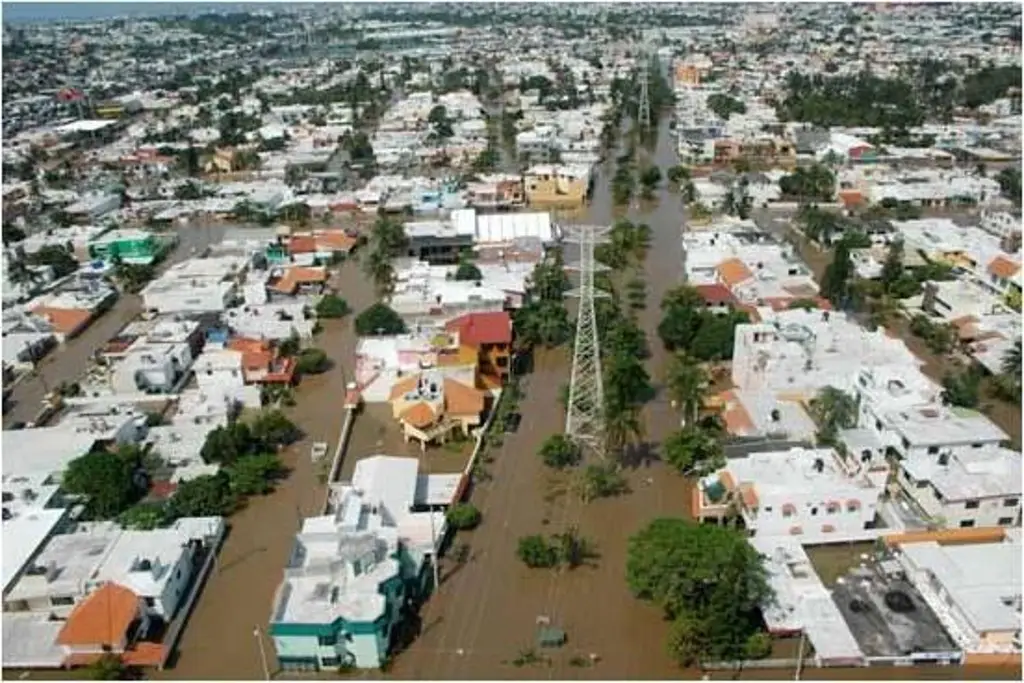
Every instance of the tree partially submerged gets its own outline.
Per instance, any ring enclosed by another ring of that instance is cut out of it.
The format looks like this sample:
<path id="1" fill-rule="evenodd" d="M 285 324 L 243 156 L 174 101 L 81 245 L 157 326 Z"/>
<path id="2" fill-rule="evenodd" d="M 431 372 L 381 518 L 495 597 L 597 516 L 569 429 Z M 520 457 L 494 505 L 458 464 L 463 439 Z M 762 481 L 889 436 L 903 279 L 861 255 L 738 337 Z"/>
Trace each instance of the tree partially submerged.
<path id="1" fill-rule="evenodd" d="M 630 538 L 627 555 L 627 582 L 635 597 L 655 602 L 673 623 L 667 645 L 670 652 L 683 667 L 706 661 L 739 661 L 758 654 L 764 655 L 764 635 L 761 627 L 760 608 L 773 598 L 762 559 L 743 534 L 729 528 L 700 524 L 680 519 L 663 518 L 655 520 Z"/>

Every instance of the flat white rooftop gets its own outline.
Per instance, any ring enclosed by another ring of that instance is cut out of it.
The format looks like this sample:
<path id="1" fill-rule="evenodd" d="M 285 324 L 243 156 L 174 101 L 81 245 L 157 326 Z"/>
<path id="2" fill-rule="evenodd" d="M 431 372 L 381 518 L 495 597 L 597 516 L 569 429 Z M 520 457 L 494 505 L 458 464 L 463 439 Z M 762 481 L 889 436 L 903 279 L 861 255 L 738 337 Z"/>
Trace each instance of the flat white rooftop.
<path id="1" fill-rule="evenodd" d="M 915 566 L 930 572 L 978 632 L 995 631 L 1020 631 L 1022 619 L 1013 599 L 1020 600 L 1022 577 L 1021 544 L 1014 542 L 956 545 L 943 545 L 933 542 L 902 544 L 899 549 Z"/>

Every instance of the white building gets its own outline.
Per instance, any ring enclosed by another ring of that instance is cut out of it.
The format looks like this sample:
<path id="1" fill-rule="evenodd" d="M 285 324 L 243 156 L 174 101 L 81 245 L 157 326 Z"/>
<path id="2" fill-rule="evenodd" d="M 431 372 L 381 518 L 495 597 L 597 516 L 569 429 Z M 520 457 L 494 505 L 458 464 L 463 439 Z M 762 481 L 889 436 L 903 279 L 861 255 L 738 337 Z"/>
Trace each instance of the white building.
<path id="1" fill-rule="evenodd" d="M 269 628 L 281 667 L 287 670 L 332 670 L 345 662 L 359 668 L 378 668 L 389 651 L 393 629 L 401 617 L 401 606 L 407 599 L 430 591 L 430 563 L 436 539 L 442 537 L 445 529 L 443 514 L 432 509 L 449 505 L 461 475 L 419 475 L 417 459 L 375 456 L 358 462 L 351 482 L 332 488 L 333 513 L 305 519 L 275 598 Z M 412 512 L 417 505 L 431 508 L 430 512 Z"/>
<path id="2" fill-rule="evenodd" d="M 883 490 L 884 479 L 872 478 L 850 466 L 831 449 L 793 449 L 782 452 L 754 453 L 742 458 L 729 459 L 724 468 L 702 481 L 701 506 L 701 517 L 721 516 L 730 503 L 735 506 L 751 536 L 795 536 L 803 543 L 827 543 L 876 539 L 875 518 L 878 499 Z"/>
<path id="3" fill-rule="evenodd" d="M 898 558 L 907 575 L 946 629 L 968 655 L 975 653 L 1020 653 L 1022 560 L 1022 550 L 1019 530 L 1014 530 L 1000 542 L 950 545 L 941 545 L 934 541 L 908 542 L 898 545 Z"/>
<path id="4" fill-rule="evenodd" d="M 1021 454 L 998 446 L 987 445 L 976 449 L 962 450 L 957 453 L 941 452 L 937 455 L 917 456 L 900 462 L 897 480 L 908 498 L 914 501 L 928 518 L 950 528 L 963 528 L 1019 525 L 1021 517 Z"/>

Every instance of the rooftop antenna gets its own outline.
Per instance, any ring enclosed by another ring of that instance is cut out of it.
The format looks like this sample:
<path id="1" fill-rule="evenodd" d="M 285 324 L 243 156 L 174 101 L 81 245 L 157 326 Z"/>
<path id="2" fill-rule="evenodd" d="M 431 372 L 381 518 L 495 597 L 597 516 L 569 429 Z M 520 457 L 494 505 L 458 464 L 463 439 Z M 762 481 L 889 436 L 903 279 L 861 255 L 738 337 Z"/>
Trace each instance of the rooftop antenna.
<path id="1" fill-rule="evenodd" d="M 609 296 L 595 287 L 594 278 L 596 272 L 610 270 L 595 259 L 595 245 L 607 241 L 609 226 L 566 226 L 566 242 L 579 244 L 580 261 L 569 266 L 580 273 L 579 287 L 566 294 L 579 300 L 565 433 L 583 449 L 603 459 L 605 454 L 605 412 L 599 338 L 594 299 Z"/>

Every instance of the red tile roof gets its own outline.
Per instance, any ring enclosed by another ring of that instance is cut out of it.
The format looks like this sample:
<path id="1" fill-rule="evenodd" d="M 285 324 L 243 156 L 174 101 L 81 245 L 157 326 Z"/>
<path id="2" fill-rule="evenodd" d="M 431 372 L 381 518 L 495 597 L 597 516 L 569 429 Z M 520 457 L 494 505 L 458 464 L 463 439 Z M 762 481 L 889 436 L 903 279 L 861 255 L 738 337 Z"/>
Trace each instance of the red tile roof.
<path id="1" fill-rule="evenodd" d="M 478 346 L 482 344 L 507 344 L 512 342 L 512 325 L 511 318 L 507 312 L 472 313 L 462 316 L 450 321 L 446 326 L 446 331 L 459 333 L 460 343 Z"/>
<path id="2" fill-rule="evenodd" d="M 133 591 L 114 583 L 107 583 L 79 603 L 71 612 L 57 638 L 57 644 L 71 646 L 115 646 L 125 639 L 127 629 L 140 613 L 141 600 Z"/>
<path id="3" fill-rule="evenodd" d="M 720 284 L 712 284 L 708 285 L 699 285 L 694 287 L 706 303 L 713 305 L 722 304 L 732 304 L 737 301 L 730 289 L 724 285 Z"/>

